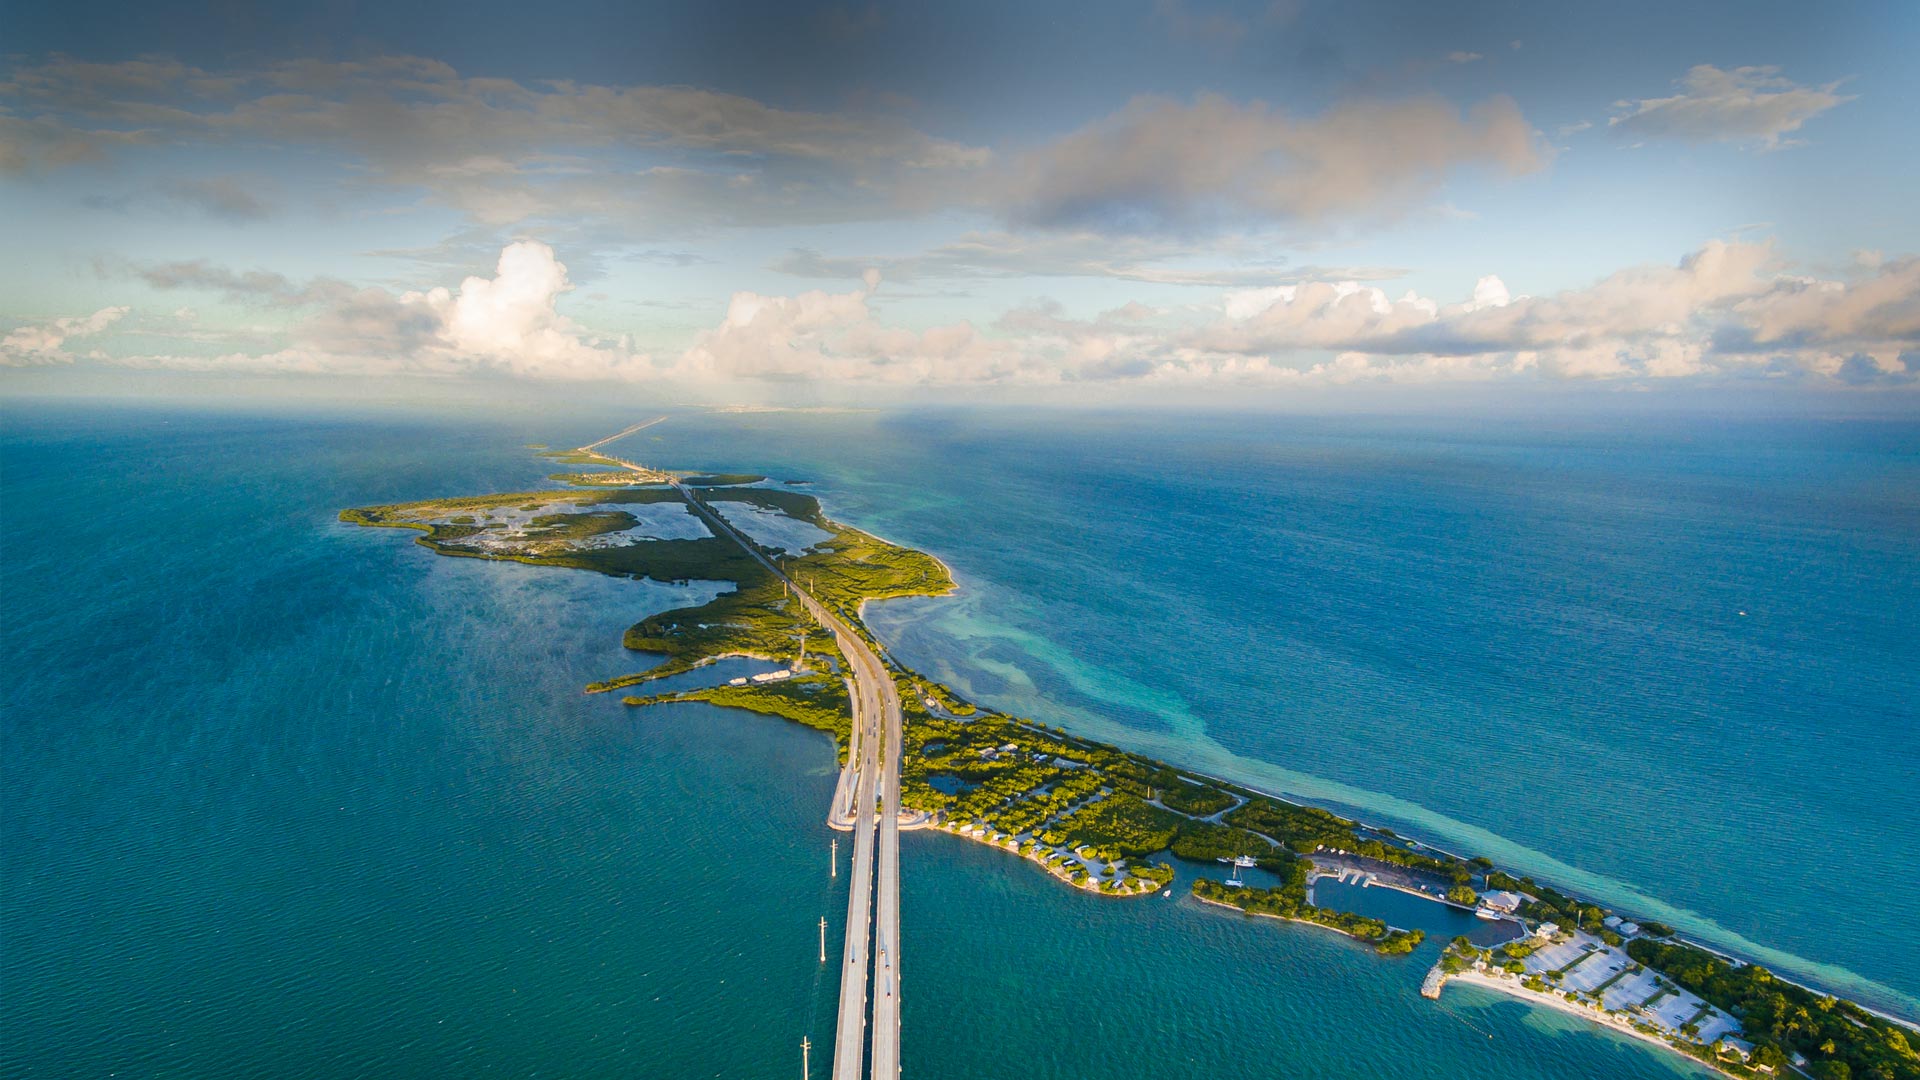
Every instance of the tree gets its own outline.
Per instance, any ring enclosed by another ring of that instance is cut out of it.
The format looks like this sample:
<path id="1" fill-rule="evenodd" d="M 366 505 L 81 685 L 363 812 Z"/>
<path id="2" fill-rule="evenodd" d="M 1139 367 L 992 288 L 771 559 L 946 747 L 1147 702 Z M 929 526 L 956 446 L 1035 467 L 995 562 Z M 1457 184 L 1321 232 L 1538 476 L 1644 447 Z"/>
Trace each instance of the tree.
<path id="1" fill-rule="evenodd" d="M 1448 900 L 1458 904 L 1471 906 L 1477 903 L 1479 899 L 1478 895 L 1468 884 L 1457 884 L 1448 890 L 1446 896 Z"/>

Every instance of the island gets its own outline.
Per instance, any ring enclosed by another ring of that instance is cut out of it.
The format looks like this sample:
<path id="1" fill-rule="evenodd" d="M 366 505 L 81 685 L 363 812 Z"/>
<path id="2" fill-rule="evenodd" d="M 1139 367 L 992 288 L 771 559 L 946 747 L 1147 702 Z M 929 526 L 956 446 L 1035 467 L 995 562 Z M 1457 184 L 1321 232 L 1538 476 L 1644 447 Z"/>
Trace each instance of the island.
<path id="1" fill-rule="evenodd" d="M 599 447 L 661 421 L 656 418 L 574 451 L 541 451 L 553 461 L 583 470 L 551 475 L 558 488 L 354 508 L 339 514 L 347 524 L 417 530 L 417 543 L 444 556 L 501 560 L 660 581 L 725 583 L 713 600 L 645 617 L 625 632 L 624 645 L 655 662 L 587 685 L 588 694 L 617 693 L 633 709 L 698 701 L 775 717 L 827 733 L 845 763 L 853 735 L 847 659 L 794 592 L 799 587 L 881 657 L 903 710 L 898 798 L 913 827 L 936 829 L 1029 861 L 1067 885 L 1104 898 L 1170 895 L 1175 860 L 1215 870 L 1193 882 L 1192 896 L 1207 905 L 1335 930 L 1389 957 L 1412 953 L 1425 935 L 1316 901 L 1315 884 L 1325 879 L 1390 888 L 1474 913 L 1502 931 L 1491 948 L 1458 936 L 1427 973 L 1421 992 L 1437 999 L 1449 981 L 1468 983 L 1585 1017 L 1742 1078 L 1799 1074 L 1817 1080 L 1916 1080 L 1920 1070 L 1912 1026 L 1677 937 L 1672 928 L 1619 914 L 1526 877 L 1304 803 L 1236 784 L 972 703 L 894 658 L 863 621 L 869 601 L 950 593 L 955 579 L 941 560 L 831 519 L 815 497 L 752 473 L 670 472 L 610 456 Z M 731 657 L 753 657 L 779 667 L 712 685 L 650 693 L 651 685 Z"/>

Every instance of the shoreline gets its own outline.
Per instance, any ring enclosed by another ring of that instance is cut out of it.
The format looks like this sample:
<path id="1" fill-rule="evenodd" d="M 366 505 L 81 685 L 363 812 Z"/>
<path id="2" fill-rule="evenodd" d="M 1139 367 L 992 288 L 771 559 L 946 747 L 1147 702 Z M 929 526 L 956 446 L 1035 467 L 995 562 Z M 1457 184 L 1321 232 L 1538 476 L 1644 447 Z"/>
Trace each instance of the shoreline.
<path id="1" fill-rule="evenodd" d="M 1461 904 L 1443 897 L 1384 880 L 1375 880 L 1363 883 L 1360 887 L 1389 889 L 1417 898 L 1437 903 L 1468 914 L 1476 914 L 1476 907 Z M 1312 902 L 1312 889 L 1319 881 L 1331 878 L 1337 881 L 1341 875 L 1335 872 L 1317 868 L 1309 878 L 1307 884 L 1309 901 Z M 1312 859 L 1311 855 L 1302 857 Z M 1502 921 L 1514 921 L 1508 919 Z"/>
<path id="2" fill-rule="evenodd" d="M 1019 852 L 1017 843 L 1007 838 L 996 841 L 985 835 L 966 834 L 948 822 L 935 822 L 920 826 L 921 829 L 942 832 L 960 839 L 1000 851 L 1036 865 L 1060 882 L 1080 891 L 1108 898 L 1123 899 L 1146 897 L 1161 891 L 1168 886 L 1156 886 L 1150 889 L 1121 892 L 1103 890 L 1096 885 L 1086 885 L 1073 882 L 1067 873 L 1032 854 Z"/>
<path id="3" fill-rule="evenodd" d="M 877 600 L 911 597 L 947 597 L 961 592 L 961 584 L 948 564 L 938 556 L 899 545 L 875 534 L 838 522 L 821 511 L 817 496 L 812 503 L 815 516 L 837 535 L 850 535 L 855 542 L 861 536 L 884 549 L 868 575 L 855 574 L 840 594 L 841 602 L 827 609 L 851 616 L 848 629 L 882 658 L 888 673 L 885 678 L 896 681 L 908 678 L 927 683 L 929 714 L 937 721 L 946 708 L 933 708 L 933 697 L 953 702 L 956 708 L 968 707 L 992 721 L 993 742 L 1007 741 L 1027 748 L 1026 753 L 1041 766 L 1034 774 L 1043 777 L 1018 790 L 1006 805 L 1012 805 L 1022 797 L 1052 798 L 1053 788 L 1045 783 L 1046 768 L 1058 774 L 1051 782 L 1068 784 L 1063 790 L 1080 796 L 1086 783 L 1109 784 L 1116 790 L 1132 791 L 1141 785 L 1124 785 L 1113 777 L 1147 778 L 1157 784 L 1160 773 L 1173 770 L 1178 780 L 1213 790 L 1204 806 L 1233 801 L 1228 796 L 1240 798 L 1240 805 L 1227 808 L 1237 812 L 1251 799 L 1265 803 L 1232 824 L 1273 845 L 1292 848 L 1296 858 L 1314 858 L 1307 848 L 1345 855 L 1350 851 L 1363 862 L 1356 868 L 1364 874 L 1377 863 L 1407 871 L 1399 874 L 1380 871 L 1388 879 L 1360 881 L 1366 885 L 1376 884 L 1417 898 L 1433 901 L 1472 915 L 1477 907 L 1452 900 L 1434 890 L 1447 887 L 1448 880 L 1459 886 L 1493 873 L 1495 866 L 1489 859 L 1469 859 L 1421 838 L 1418 825 L 1408 833 L 1367 822 L 1349 812 L 1359 804 L 1281 794 L 1197 769 L 1184 768 L 1174 760 L 1164 760 L 1151 750 L 1129 750 L 1124 743 L 1104 743 L 1095 738 L 1067 732 L 1064 728 L 1045 724 L 977 705 L 954 693 L 951 689 L 900 664 L 866 621 L 867 606 Z M 1050 876 L 1083 892 L 1119 897 L 1138 897 L 1171 887 L 1158 871 L 1115 856 L 1110 863 L 1107 856 L 1112 850 L 1096 839 L 1103 835 L 1095 826 L 1092 831 L 1063 830 L 1066 837 L 1044 845 L 1033 839 L 1024 844 L 1019 839 L 1031 818 L 1023 812 L 1000 817 L 1001 803 L 979 806 L 964 800 L 956 805 L 964 809 L 964 823 L 933 819 L 923 814 L 905 828 L 933 828 L 1012 853 L 1043 868 Z M 791 615 L 790 604 L 754 593 L 741 609 L 740 621 L 734 622 L 722 617 L 736 614 L 717 599 L 685 610 L 706 619 L 688 624 L 683 611 L 680 623 L 666 623 L 650 632 L 649 645 L 655 637 L 671 644 L 676 633 L 692 634 L 671 657 L 699 655 L 693 649 L 707 649 L 725 645 L 728 638 L 749 646 L 709 653 L 680 670 L 664 673 L 652 670 L 587 688 L 589 693 L 628 688 L 642 688 L 659 679 L 704 668 L 727 658 L 748 658 L 777 663 L 776 657 L 764 654 L 768 645 L 760 640 L 769 632 L 760 623 L 779 624 Z M 1560 1011 L 1580 1015 L 1638 1038 L 1690 1056 L 1699 1044 L 1687 1041 L 1687 1035 L 1666 1030 L 1671 1020 L 1665 1020 L 1646 1031 L 1639 1030 L 1629 1016 L 1612 1017 L 1582 1003 L 1562 1000 L 1552 993 L 1530 990 L 1496 972 L 1475 971 L 1457 975 L 1470 983 L 1514 997 L 1542 1001 Z M 1250 910 L 1231 901 L 1242 898 L 1209 889 L 1210 896 L 1194 895 L 1205 905 L 1236 910 L 1244 916 L 1264 917 L 1289 922 L 1306 922 L 1379 947 L 1384 941 L 1404 946 L 1390 930 L 1379 938 L 1361 935 L 1352 929 L 1335 924 L 1350 915 L 1331 908 L 1295 908 L 1291 905 L 1279 905 L 1294 910 L 1294 914 Z M 1857 1036 L 1843 1026 L 1832 1037 L 1845 1048 L 1842 1060 L 1864 1060 L 1860 1055 L 1876 1052 L 1876 1047 L 1899 1043 L 1892 1030 L 1920 1031 L 1912 1022 L 1834 994 L 1857 1011 L 1847 1018 L 1864 1031 L 1872 1030 L 1861 1020 L 1889 1025 L 1879 1035 Z M 562 562 L 556 557 L 552 561 L 575 568 L 607 570 L 608 565 L 632 576 L 661 577 L 651 569 L 656 562 L 670 573 L 698 560 L 676 549 L 665 549 L 651 562 L 642 554 L 630 554 L 620 559 L 603 555 L 584 555 Z M 1579 894 L 1585 890 L 1563 893 L 1542 881 L 1536 890 L 1534 880 L 1529 877 L 1522 884 L 1547 899 L 1538 902 L 1545 914 L 1535 912 L 1540 918 L 1555 917 L 1564 923 L 1569 916 L 1585 927 L 1589 916 L 1572 904 L 1594 905 Z M 1197 830 L 1217 829 L 1225 823 L 1220 812 L 1205 817 L 1196 812 L 1173 810 L 1159 802 L 1158 790 L 1150 784 L 1132 805 L 1116 801 L 1114 814 L 1123 814 L 1141 798 L 1146 804 L 1190 822 L 1198 822 Z M 356 524 L 392 525 L 421 528 L 414 522 L 392 519 L 414 505 L 435 509 L 424 502 L 341 512 L 341 519 Z M 441 555 L 460 555 L 540 563 L 552 554 L 542 549 L 539 559 L 505 550 L 487 552 L 450 550 L 430 541 L 438 535 L 430 525 L 426 537 L 415 539 Z M 1760 963 L 1740 960 L 1738 954 L 1699 944 L 1690 938 L 1676 936 L 1675 941 L 1738 965 Z M 812 726 L 821 723 L 803 708 L 798 710 L 806 716 L 794 715 L 794 708 L 746 708 Z M 768 562 L 757 543 L 732 535 L 732 528 L 715 528 L 714 535 L 732 539 L 764 565 Z M 1346 873 L 1328 868 L 1308 879 L 1308 903 L 1314 899 L 1314 886 L 1322 877 L 1346 878 Z M 1081 769 L 1096 766 L 1092 781 L 1066 780 L 1066 768 Z M 1230 757 L 1228 761 L 1217 763 L 1231 772 L 1260 763 Z M 1825 997 L 1826 992 L 1784 977 L 1781 982 L 1800 988 L 1802 993 Z M 1299 773 L 1297 781 L 1278 776 L 1282 789 L 1295 783 L 1313 788 L 1313 778 Z M 1561 866 L 1576 879 L 1591 875 L 1542 855 L 1546 865 Z M 857 542 L 846 557 L 867 563 L 865 542 Z M 565 535 L 569 537 L 593 535 L 584 524 Z M 701 549 L 701 557 L 719 567 L 725 561 Z M 1652 898 L 1645 898 L 1650 910 L 1661 911 L 1667 906 Z M 834 803 L 840 803 L 839 791 L 847 776 L 844 761 Z M 1444 974 L 1435 974 L 1434 997 L 1444 986 Z M 830 558 L 842 550 L 836 547 L 825 556 L 830 567 L 839 565 Z M 1748 1075 L 1746 1068 L 1734 1073 L 1723 1065 L 1719 1071 L 1741 1076 Z M 960 722 L 973 718 L 948 714 L 947 721 Z M 1821 1048 L 1824 1055 L 1836 1055 L 1831 1042 Z M 1674 954 L 1672 964 L 1686 961 L 1686 953 Z M 980 740 L 970 735 L 961 740 L 969 747 Z M 1375 920 L 1351 923 L 1370 930 Z M 1007 824 L 999 830 L 985 823 L 1001 820 Z M 1000 758 L 983 750 L 981 756 L 997 763 Z M 1149 818 L 1156 827 L 1172 830 L 1157 818 Z M 945 585 L 938 592 L 924 591 L 928 585 Z M 509 496 L 475 497 L 479 501 L 504 499 Z M 1717 1064 L 1709 1059 L 1696 1059 L 1711 1069 Z M 1407 803 L 1407 809 L 1418 816 L 1422 809 Z M 1912 1056 L 1900 1045 L 1900 1055 L 1904 1061 Z M 1880 1039 L 1880 1043 L 1859 1043 L 1862 1038 Z M 951 798 L 944 803 L 937 800 L 927 805 L 952 805 Z M 735 594 L 746 596 L 744 589 L 736 583 Z M 927 570 L 925 561 L 932 561 L 936 570 Z M 690 497 L 687 501 L 697 508 L 700 501 Z M 1520 888 L 1507 879 L 1503 887 Z M 1298 910 L 1309 910 L 1309 917 L 1299 916 Z M 1769 951 L 1763 946 L 1754 946 L 1763 955 Z M 1089 754 L 1081 755 L 1074 747 L 1083 747 Z M 1180 746 L 1166 748 L 1178 755 Z M 629 696 L 628 704 L 642 703 Z M 1080 855 L 1081 850 L 1102 854 Z M 1792 1047 L 1792 1043 L 1776 1040 L 1781 1045 Z M 1112 777 L 1100 770 L 1113 770 Z M 1473 872 L 1476 866 L 1486 875 Z M 1331 819 L 1324 825 L 1318 818 Z M 1029 734 L 1040 741 L 1030 742 Z M 710 515 L 719 521 L 717 511 Z M 1147 815 L 1143 807 L 1137 813 Z M 1308 816 L 1298 811 L 1312 811 Z"/>
<path id="4" fill-rule="evenodd" d="M 1458 981 L 1525 1002 L 1549 1008 L 1567 1015 L 1577 1017 L 1599 1026 L 1631 1037 L 1675 1055 L 1718 1074 L 1739 1078 L 1741 1075 L 1685 1052 L 1664 1037 L 1634 1028 L 1631 1024 L 1586 1006 L 1569 1002 L 1553 993 L 1532 991 L 1520 985 L 1517 978 L 1498 978 L 1472 970 L 1446 975 L 1432 1000 L 1438 1001 L 1448 983 Z"/>
<path id="5" fill-rule="evenodd" d="M 1191 896 L 1200 903 L 1234 912 L 1249 918 L 1264 918 L 1296 924 L 1312 926 L 1344 936 L 1354 941 L 1370 945 L 1377 944 L 1373 940 L 1360 937 L 1346 930 L 1313 920 L 1275 914 L 1268 912 L 1254 912 L 1223 902 L 1202 897 L 1190 892 Z"/>
<path id="6" fill-rule="evenodd" d="M 1845 1001 L 1880 1019 L 1920 1036 L 1920 1016 L 1910 1018 L 1862 1001 L 1852 993 L 1781 973 L 1778 968 L 1761 960 L 1744 957 L 1723 947 L 1703 943 L 1676 925 L 1675 932 L 1668 940 L 1698 948 L 1735 965 L 1762 967 L 1779 980 L 1809 992 Z M 1167 762 L 1186 775 L 1304 809 L 1319 810 L 1346 817 L 1357 826 L 1378 835 L 1383 827 L 1371 824 L 1349 814 L 1347 803 L 1322 802 L 1277 793 L 1249 784 Z M 1468 858 L 1410 833 L 1387 829 L 1387 835 L 1416 844 L 1420 850 L 1441 854 L 1462 862 L 1469 862 Z M 1401 888 L 1406 894 L 1446 904 L 1470 912 L 1476 909 L 1455 905 L 1441 897 Z M 1560 890 L 1573 898 L 1593 903 L 1593 898 L 1580 890 Z M 1076 739 L 1095 741 L 1091 736 L 1078 735 L 1068 731 L 1067 735 Z M 1534 878 L 1539 884 L 1558 889 L 1552 881 Z M 1151 753 L 1144 750 L 1130 750 L 1151 757 Z M 1376 887 L 1400 888 L 1380 882 Z M 1619 915 L 1620 910 L 1608 904 L 1608 909 Z M 979 711 L 989 708 L 972 702 Z M 1515 872 L 1524 869 L 1514 865 Z"/>
<path id="7" fill-rule="evenodd" d="M 1364 807 L 1337 802 L 1324 802 L 1277 793 L 1246 783 L 1168 762 L 1169 766 L 1179 769 L 1185 775 L 1230 789 L 1235 789 L 1297 807 L 1324 811 L 1345 817 L 1359 827 L 1378 836 L 1391 837 L 1409 843 L 1419 850 L 1436 853 L 1461 862 L 1470 862 L 1468 857 L 1432 842 L 1420 835 L 1418 826 L 1412 826 L 1414 832 L 1390 829 L 1362 819 L 1352 811 L 1364 811 Z M 1676 925 L 1676 932 L 1670 939 L 1708 952 L 1724 960 L 1743 966 L 1763 966 L 1777 978 L 1808 991 L 1845 1000 L 1878 1018 L 1894 1024 L 1920 1035 L 1920 1017 L 1911 1019 L 1865 1003 L 1845 992 L 1787 976 L 1757 959 L 1749 959 L 1721 947 L 1703 943 Z M 1471 913 L 1475 911 L 1475 907 L 1457 904 L 1442 897 L 1379 881 L 1373 887 L 1384 887 Z M 951 586 L 944 593 L 924 594 L 933 597 L 951 596 L 961 592 L 961 582 L 947 563 L 936 554 L 922 549 L 911 548 L 936 562 L 946 574 Z M 865 622 L 865 608 L 876 599 L 862 598 L 856 610 L 861 626 L 877 646 L 884 661 L 895 667 L 890 648 L 880 643 L 878 637 Z M 905 547 L 868 529 L 847 525 L 889 544 Z M 982 710 L 986 707 L 954 694 L 955 698 Z M 1586 899 L 1581 890 L 1575 889 L 1566 895 Z M 1542 884 L 1557 888 L 1552 881 L 1534 878 Z M 1068 731 L 1064 732 L 1076 739 L 1092 739 Z M 1618 915 L 1620 910 L 1609 902 L 1608 908 Z M 825 513 L 825 505 L 821 503 L 822 516 L 838 521 Z M 1154 756 L 1143 750 L 1133 752 Z M 1635 917 L 1634 921 L 1646 921 L 1640 917 Z M 1522 870 L 1517 864 L 1513 869 Z"/>

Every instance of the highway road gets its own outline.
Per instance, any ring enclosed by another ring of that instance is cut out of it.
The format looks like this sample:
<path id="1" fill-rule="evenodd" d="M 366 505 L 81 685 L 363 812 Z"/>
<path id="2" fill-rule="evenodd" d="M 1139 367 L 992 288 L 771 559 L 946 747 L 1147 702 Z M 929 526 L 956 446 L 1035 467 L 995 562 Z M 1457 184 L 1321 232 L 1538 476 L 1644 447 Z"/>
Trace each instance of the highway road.
<path id="1" fill-rule="evenodd" d="M 837 1080 L 862 1080 L 866 1046 L 871 982 L 872 1078 L 891 1080 L 899 1075 L 900 946 L 898 892 L 899 772 L 903 719 L 896 687 L 881 658 L 850 627 L 787 577 L 778 566 L 684 485 L 674 484 L 691 509 L 717 533 L 735 540 L 792 590 L 815 621 L 830 631 L 847 662 L 853 716 L 848 754 L 828 816 L 830 826 L 853 832 L 848 914 L 832 1076 Z"/>
<path id="2" fill-rule="evenodd" d="M 665 421 L 668 417 L 664 415 L 637 423 L 619 432 L 578 448 L 579 453 L 595 453 L 598 447 L 617 440 Z"/>
<path id="3" fill-rule="evenodd" d="M 894 1080 L 900 1073 L 899 1053 L 900 957 L 898 865 L 900 810 L 899 771 L 902 742 L 902 713 L 895 684 L 882 667 L 876 682 L 880 690 L 880 710 L 885 719 L 885 733 L 882 744 L 881 809 L 878 831 L 878 880 L 875 913 L 876 954 L 873 980 L 878 984 L 873 1007 L 871 1080 Z M 881 662 L 861 643 L 877 667 Z"/>

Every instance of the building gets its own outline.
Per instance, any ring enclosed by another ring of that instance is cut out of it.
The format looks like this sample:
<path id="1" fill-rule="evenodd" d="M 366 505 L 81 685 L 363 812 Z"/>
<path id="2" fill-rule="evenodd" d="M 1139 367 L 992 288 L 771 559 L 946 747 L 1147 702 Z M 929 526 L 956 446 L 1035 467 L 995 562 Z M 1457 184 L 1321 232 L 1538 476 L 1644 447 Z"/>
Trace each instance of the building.
<path id="1" fill-rule="evenodd" d="M 1480 898 L 1480 906 L 1499 915 L 1509 915 L 1517 911 L 1523 899 L 1519 894 L 1508 891 L 1497 890 L 1483 893 Z"/>

